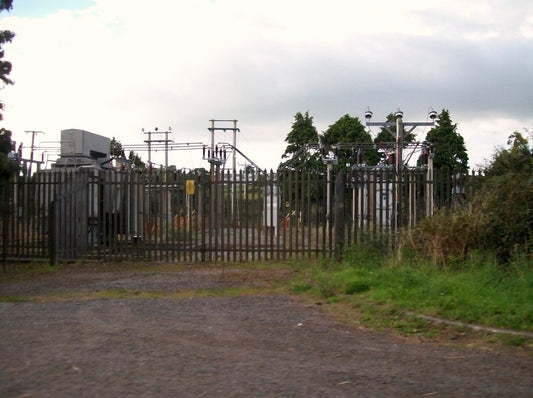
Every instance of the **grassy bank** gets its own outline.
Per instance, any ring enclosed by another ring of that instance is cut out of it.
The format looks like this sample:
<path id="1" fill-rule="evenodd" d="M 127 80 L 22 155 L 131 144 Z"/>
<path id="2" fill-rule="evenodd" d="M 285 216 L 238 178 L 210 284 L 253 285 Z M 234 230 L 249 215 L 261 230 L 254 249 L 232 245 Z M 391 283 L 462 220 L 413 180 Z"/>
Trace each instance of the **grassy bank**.
<path id="1" fill-rule="evenodd" d="M 525 259 L 518 259 L 502 268 L 490 257 L 476 254 L 447 268 L 441 268 L 423 261 L 403 257 L 401 261 L 384 255 L 378 248 L 358 247 L 348 252 L 343 263 L 319 262 L 300 266 L 298 277 L 292 281 L 292 292 L 304 293 L 330 304 L 341 303 L 358 313 L 362 320 L 371 324 L 380 323 L 387 327 L 398 314 L 415 313 L 464 322 L 520 331 L 533 331 L 533 267 Z"/>

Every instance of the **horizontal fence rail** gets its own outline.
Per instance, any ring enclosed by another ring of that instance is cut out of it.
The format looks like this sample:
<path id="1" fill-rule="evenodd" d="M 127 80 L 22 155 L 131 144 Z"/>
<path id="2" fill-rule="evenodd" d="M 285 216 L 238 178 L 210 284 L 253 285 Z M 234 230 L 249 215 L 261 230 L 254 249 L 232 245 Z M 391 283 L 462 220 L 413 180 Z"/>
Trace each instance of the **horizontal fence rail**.
<path id="1" fill-rule="evenodd" d="M 439 207 L 450 206 L 466 197 L 471 176 L 443 172 L 433 175 L 422 169 L 406 169 L 399 178 L 393 168 L 375 168 L 355 167 L 341 176 L 318 172 L 291 170 L 280 172 L 232 171 L 214 167 L 210 170 L 158 172 L 145 176 L 130 172 L 87 169 L 60 169 L 44 170 L 27 177 L 18 176 L 0 185 L 1 227 L 1 250 L 4 267 L 11 262 L 48 259 L 52 262 L 84 259 L 106 261 L 138 260 L 180 262 L 236 262 L 274 259 L 332 257 L 341 244 L 354 244 L 368 237 L 389 235 L 400 228 L 411 228 Z"/>

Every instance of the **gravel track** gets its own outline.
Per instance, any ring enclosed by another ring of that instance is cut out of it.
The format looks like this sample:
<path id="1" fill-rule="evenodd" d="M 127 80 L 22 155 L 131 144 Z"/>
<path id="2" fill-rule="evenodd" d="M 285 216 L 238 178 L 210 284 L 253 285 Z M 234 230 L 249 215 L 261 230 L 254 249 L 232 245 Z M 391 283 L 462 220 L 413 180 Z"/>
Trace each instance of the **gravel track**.
<path id="1" fill-rule="evenodd" d="M 319 397 L 432 396 L 533 397 L 533 362 L 530 354 L 514 349 L 491 350 L 435 344 L 355 327 L 335 321 L 318 306 L 310 305 L 287 295 L 259 295 L 253 296 L 168 299 L 133 298 L 101 300 L 0 302 L 0 397 Z M 93 269 L 75 268 L 16 281 L 0 281 L 0 296 L 26 298 L 78 291 L 92 292 L 119 288 L 171 292 L 233 286 L 260 286 L 275 278 L 284 277 L 286 271 L 247 271 L 193 268 L 177 271 L 144 272 L 140 269 L 129 270 L 101 267 Z"/>

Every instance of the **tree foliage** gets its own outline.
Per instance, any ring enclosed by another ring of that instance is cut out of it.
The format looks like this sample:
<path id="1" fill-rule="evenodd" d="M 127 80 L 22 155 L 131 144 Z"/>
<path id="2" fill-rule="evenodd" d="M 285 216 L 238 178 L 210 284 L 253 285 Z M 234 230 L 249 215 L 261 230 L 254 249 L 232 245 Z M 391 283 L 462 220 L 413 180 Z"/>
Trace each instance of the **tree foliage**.
<path id="1" fill-rule="evenodd" d="M 509 149 L 499 149 L 493 157 L 492 161 L 485 170 L 485 176 L 489 178 L 500 176 L 507 174 L 512 174 L 518 177 L 529 175 L 533 175 L 533 155 L 527 139 L 520 132 L 515 132 L 509 136 L 508 141 Z"/>
<path id="2" fill-rule="evenodd" d="M 146 165 L 136 153 L 132 150 L 129 153 L 128 159 L 131 163 L 133 168 L 137 173 L 142 174 L 146 174 L 147 172 L 147 167 Z"/>
<path id="3" fill-rule="evenodd" d="M 529 141 L 516 131 L 509 138 L 509 149 L 499 149 L 493 157 L 491 164 L 487 168 L 482 186 L 474 199 L 474 205 L 483 221 L 481 241 L 488 249 L 493 250 L 500 260 L 505 261 L 510 259 L 514 252 L 525 250 L 531 252 L 531 244 L 533 240 L 533 153 L 529 146 Z"/>
<path id="4" fill-rule="evenodd" d="M 291 158 L 286 161 L 281 163 L 279 168 L 289 167 L 297 169 L 300 168 L 308 168 L 315 169 L 319 166 L 320 162 L 317 154 L 307 150 L 307 145 L 318 144 L 319 138 L 317 130 L 313 123 L 313 118 L 307 110 L 303 115 L 300 111 L 295 115 L 295 119 L 292 125 L 291 131 L 287 135 L 285 141 L 288 144 L 281 158 Z"/>
<path id="5" fill-rule="evenodd" d="M 13 143 L 11 137 L 13 133 L 9 130 L 4 128 L 0 128 L 0 179 L 7 180 L 18 168 L 18 164 L 10 160 L 8 156 L 13 149 Z M 13 81 L 8 78 L 12 68 L 12 66 L 10 62 L 3 59 L 4 55 L 3 45 L 10 42 L 14 37 L 14 33 L 10 31 L 4 30 L 0 32 L 0 79 L 4 85 L 13 84 Z M 9 11 L 12 7 L 12 0 L 0 0 L 0 11 L 7 10 Z M 0 101 L 0 120 L 3 119 L 4 104 Z"/>
<path id="6" fill-rule="evenodd" d="M 121 157 L 125 157 L 124 154 L 122 143 L 114 137 L 113 136 L 110 142 L 110 156 L 119 158 Z"/>
<path id="7" fill-rule="evenodd" d="M 12 132 L 3 128 L 0 128 L 0 180 L 5 181 L 14 173 L 17 171 L 19 167 L 18 163 L 8 158 L 9 153 L 13 151 L 13 145 L 11 137 Z"/>
<path id="8" fill-rule="evenodd" d="M 13 84 L 13 81 L 8 78 L 12 68 L 12 63 L 4 59 L 4 54 L 3 45 L 7 43 L 11 42 L 15 35 L 13 32 L 6 30 L 2 30 L 0 33 L 0 79 L 4 85 L 8 85 Z M 1 0 L 0 5 L 0 11 L 7 10 L 9 11 L 12 7 L 12 0 Z M 2 111 L 4 110 L 4 104 L 0 101 L 0 121 L 3 117 Z"/>
<path id="9" fill-rule="evenodd" d="M 375 165 L 379 158 L 377 151 L 373 148 L 371 135 L 367 132 L 365 127 L 357 117 L 351 117 L 348 113 L 339 119 L 326 130 L 320 137 L 321 144 L 327 149 L 337 146 L 339 147 L 337 151 L 339 164 L 339 168 L 346 168 L 348 164 L 353 165 L 359 163 L 358 157 L 359 153 L 359 149 L 362 149 L 363 160 L 366 164 Z"/>
<path id="10" fill-rule="evenodd" d="M 389 127 L 390 132 L 386 128 L 381 128 L 380 131 L 374 139 L 374 142 L 377 144 L 381 143 L 394 142 L 396 141 L 396 126 Z M 416 136 L 413 132 L 407 133 L 404 127 L 402 132 L 403 142 L 408 143 L 415 142 Z M 387 117 L 386 122 L 396 122 L 396 117 L 391 112 Z"/>
<path id="11" fill-rule="evenodd" d="M 532 260 L 533 224 L 533 153 L 527 140 L 519 133 L 514 133 L 509 139 L 509 148 L 496 151 L 487 169 L 484 177 L 476 176 L 480 181 L 476 185 L 475 192 L 467 198 L 467 202 L 436 213 L 433 217 L 423 220 L 417 228 L 413 241 L 415 250 L 423 250 L 424 254 L 438 260 L 439 264 L 448 264 L 450 259 L 464 257 L 470 250 L 479 250 L 492 253 L 501 264 L 509 263 L 516 256 L 524 256 Z"/>
<path id="12" fill-rule="evenodd" d="M 127 162 L 131 165 L 131 169 L 135 171 L 140 174 L 146 174 L 147 170 L 146 164 L 142 161 L 140 157 L 132 150 L 128 154 Z M 122 162 L 126 161 L 126 157 L 123 145 L 120 141 L 113 137 L 110 142 L 110 153 L 111 157 L 117 158 L 121 160 Z"/>
<path id="13" fill-rule="evenodd" d="M 377 148 L 381 150 L 379 153 L 379 160 L 384 163 L 395 163 L 392 159 L 387 157 L 387 149 L 390 150 L 392 142 L 396 146 L 396 132 L 397 128 L 396 123 L 396 117 L 391 113 L 386 117 L 386 122 L 391 123 L 395 123 L 395 125 L 387 128 L 382 127 L 379 132 L 374 139 L 374 143 L 376 144 Z M 416 138 L 414 132 L 407 133 L 404 127 L 402 130 L 402 142 L 406 144 L 414 142 Z"/>
<path id="14" fill-rule="evenodd" d="M 432 145 L 434 153 L 434 159 L 433 163 L 435 169 L 445 169 L 454 170 L 458 172 L 468 172 L 468 157 L 463 137 L 457 131 L 457 125 L 452 122 L 448 110 L 444 109 L 438 116 L 437 126 L 433 128 L 427 133 L 426 140 Z"/>

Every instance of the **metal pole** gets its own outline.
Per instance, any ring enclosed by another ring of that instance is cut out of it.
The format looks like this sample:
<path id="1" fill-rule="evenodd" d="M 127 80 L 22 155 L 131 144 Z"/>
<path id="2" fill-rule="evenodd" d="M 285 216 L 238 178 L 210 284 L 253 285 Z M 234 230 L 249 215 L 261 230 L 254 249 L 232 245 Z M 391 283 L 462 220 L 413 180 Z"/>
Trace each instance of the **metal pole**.
<path id="1" fill-rule="evenodd" d="M 403 175 L 403 149 L 404 127 L 409 127 L 411 128 L 405 133 L 408 134 L 414 130 L 417 126 L 424 126 L 433 127 L 438 114 L 431 108 L 428 114 L 429 119 L 431 119 L 431 122 L 403 122 L 403 112 L 399 109 L 395 112 L 396 122 L 369 122 L 373 115 L 373 113 L 367 108 L 365 115 L 366 121 L 366 126 L 378 126 L 383 128 L 396 138 L 396 157 L 395 161 L 396 175 L 397 177 L 394 202 L 396 210 L 395 227 L 400 226 L 401 220 L 401 186 Z M 395 134 L 390 128 L 396 126 L 396 130 Z"/>
<path id="2" fill-rule="evenodd" d="M 169 130 L 168 130 L 166 131 L 165 132 L 165 171 L 169 170 L 168 169 L 168 140 Z"/>
<path id="3" fill-rule="evenodd" d="M 215 125 L 215 121 L 213 118 L 211 121 L 211 157 L 214 158 L 215 154 L 214 155 L 215 143 L 214 135 Z"/>
<path id="4" fill-rule="evenodd" d="M 433 215 L 433 211 L 434 207 L 433 203 L 434 193 L 434 183 L 435 185 L 434 175 L 433 162 L 434 154 L 430 151 L 428 154 L 428 163 L 427 168 L 426 185 L 427 187 L 426 192 L 426 217 L 429 217 Z"/>
<path id="5" fill-rule="evenodd" d="M 26 133 L 31 133 L 32 135 L 31 145 L 30 162 L 29 171 L 29 175 L 30 177 L 32 172 L 32 168 L 34 157 L 34 153 L 35 147 L 34 142 L 35 144 L 35 135 L 40 133 L 44 133 L 41 131 L 26 131 Z"/>
<path id="6" fill-rule="evenodd" d="M 231 213 L 234 218 L 235 212 L 235 208 L 234 210 L 235 205 L 235 201 L 236 167 L 236 151 L 235 149 L 237 145 L 236 144 L 237 124 L 237 120 L 233 119 L 233 143 L 232 166 L 232 187 L 231 192 L 232 196 L 231 203 Z"/>
<path id="7" fill-rule="evenodd" d="M 326 228 L 328 234 L 330 230 L 331 208 L 331 179 L 332 163 L 328 161 L 327 166 L 327 193 L 326 214 Z"/>
<path id="8" fill-rule="evenodd" d="M 150 131 L 148 131 L 148 162 L 149 170 L 151 167 L 151 141 L 152 143 L 151 136 L 152 132 Z"/>
<path id="9" fill-rule="evenodd" d="M 396 120 L 396 144 L 397 148 L 396 157 L 396 169 L 397 173 L 396 192 L 396 196 L 395 200 L 396 204 L 396 228 L 399 228 L 401 226 L 402 200 L 401 196 L 402 190 L 402 182 L 403 156 L 402 152 L 403 138 L 403 130 L 402 119 L 401 115 L 397 115 Z"/>
<path id="10" fill-rule="evenodd" d="M 211 143 L 210 166 L 211 181 L 210 188 L 210 204 L 209 209 L 210 215 L 209 220 L 210 218 L 209 227 L 212 234 L 213 229 L 214 231 L 216 216 L 215 208 L 216 204 L 215 199 L 216 186 L 215 188 L 216 178 L 215 171 L 216 169 L 214 160 L 215 156 L 215 140 L 214 136 L 215 126 L 215 121 L 213 118 L 211 121 Z M 212 243 L 212 238 L 210 238 L 210 243 Z"/>
<path id="11" fill-rule="evenodd" d="M 233 120 L 233 147 L 236 148 L 237 146 L 236 142 L 237 124 L 237 120 Z M 235 175 L 236 171 L 236 152 L 234 149 L 232 159 L 233 174 Z"/>

